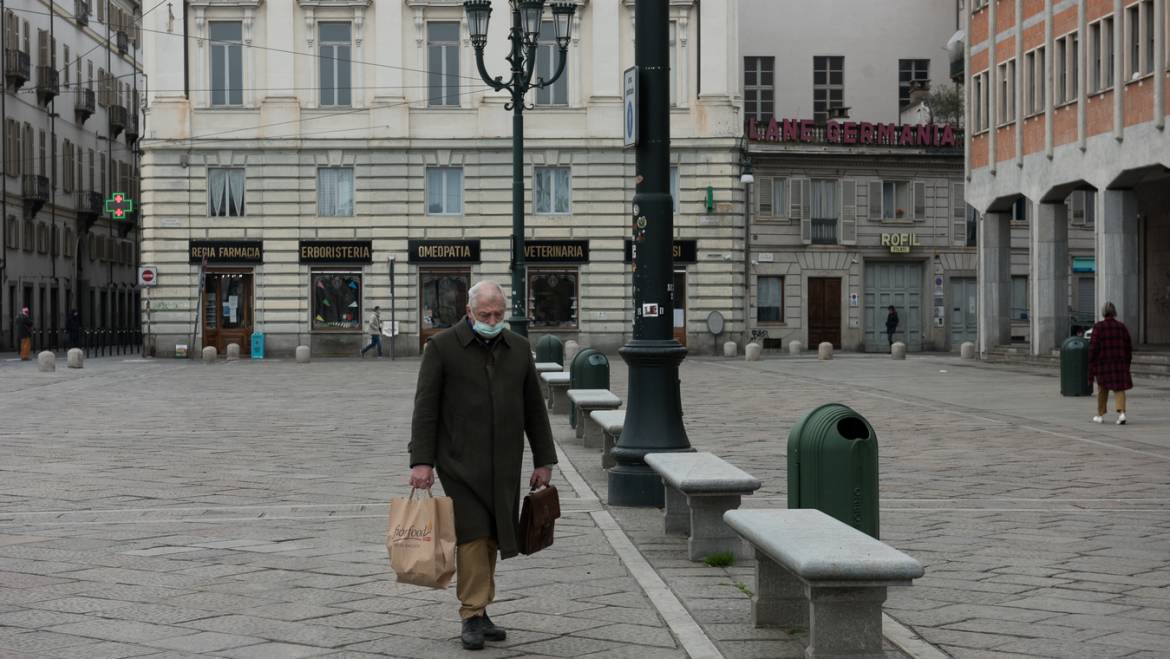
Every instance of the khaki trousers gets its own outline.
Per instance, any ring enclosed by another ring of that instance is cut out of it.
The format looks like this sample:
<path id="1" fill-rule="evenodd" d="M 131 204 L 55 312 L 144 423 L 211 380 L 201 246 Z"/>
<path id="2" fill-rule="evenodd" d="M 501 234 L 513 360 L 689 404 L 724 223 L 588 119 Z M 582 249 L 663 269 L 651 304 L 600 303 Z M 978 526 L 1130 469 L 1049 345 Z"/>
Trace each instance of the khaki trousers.
<path id="1" fill-rule="evenodd" d="M 23 361 L 28 361 L 31 357 L 31 338 L 23 338 L 20 343 L 20 359 Z"/>
<path id="2" fill-rule="evenodd" d="M 1101 387 L 1098 384 L 1097 391 L 1097 404 L 1098 416 L 1104 416 L 1107 411 L 1107 405 L 1109 390 Z M 1124 414 L 1126 408 L 1126 391 L 1120 390 L 1114 392 L 1117 411 Z"/>
<path id="3" fill-rule="evenodd" d="M 492 537 L 481 537 L 467 543 L 457 545 L 456 551 L 457 569 L 457 596 L 461 603 L 460 612 L 461 619 L 467 619 L 485 614 L 487 606 L 494 600 L 495 594 L 494 572 L 498 553 L 498 544 Z"/>

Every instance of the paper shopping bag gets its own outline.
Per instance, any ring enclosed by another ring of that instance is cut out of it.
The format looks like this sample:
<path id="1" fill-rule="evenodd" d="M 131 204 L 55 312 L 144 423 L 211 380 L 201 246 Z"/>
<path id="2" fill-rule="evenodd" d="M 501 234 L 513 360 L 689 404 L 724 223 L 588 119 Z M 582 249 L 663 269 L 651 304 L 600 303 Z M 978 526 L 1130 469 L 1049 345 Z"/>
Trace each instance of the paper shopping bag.
<path id="1" fill-rule="evenodd" d="M 392 498 L 389 515 L 389 527 L 386 542 L 392 568 L 400 582 L 440 589 L 446 588 L 452 579 L 456 570 L 455 553 L 456 539 L 454 521 L 453 503 L 450 497 L 433 497 L 427 489 L 427 496 L 415 498 L 413 488 L 408 498 Z"/>

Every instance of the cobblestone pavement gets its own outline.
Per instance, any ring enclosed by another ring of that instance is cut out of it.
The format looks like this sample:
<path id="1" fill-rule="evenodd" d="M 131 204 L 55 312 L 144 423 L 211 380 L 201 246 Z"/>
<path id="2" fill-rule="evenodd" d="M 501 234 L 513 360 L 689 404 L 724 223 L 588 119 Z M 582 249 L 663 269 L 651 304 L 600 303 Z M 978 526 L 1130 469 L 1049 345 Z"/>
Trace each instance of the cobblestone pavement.
<path id="1" fill-rule="evenodd" d="M 83 370 L 38 374 L 34 363 L 0 365 L 0 657 L 267 657 L 458 656 L 458 622 L 453 592 L 395 585 L 382 546 L 387 498 L 405 493 L 406 441 L 417 361 L 243 362 L 205 366 L 186 362 L 94 359 Z M 1094 426 L 1089 398 L 1061 399 L 1054 377 L 974 367 L 947 357 L 916 357 L 900 363 L 873 356 L 845 356 L 830 362 L 788 357 L 757 362 L 690 358 L 681 371 L 687 429 L 694 447 L 715 452 L 764 480 L 765 486 L 746 506 L 784 507 L 784 438 L 798 416 L 822 401 L 845 401 L 871 420 L 881 441 L 882 538 L 924 562 L 928 573 L 910 589 L 892 589 L 886 611 L 951 656 L 1170 657 L 1170 390 L 1142 385 L 1130 395 L 1130 426 Z M 684 539 L 663 536 L 659 511 L 605 507 L 605 478 L 597 453 L 582 448 L 561 416 L 553 419 L 566 464 L 555 476 L 566 508 L 554 547 L 532 558 L 503 561 L 493 619 L 510 630 L 510 639 L 475 656 L 681 657 L 696 646 L 692 619 L 726 657 L 795 657 L 804 654 L 799 637 L 752 628 L 748 620 L 751 562 L 718 569 L 685 561 Z M 613 357 L 613 390 L 625 397 L 625 367 Z"/>

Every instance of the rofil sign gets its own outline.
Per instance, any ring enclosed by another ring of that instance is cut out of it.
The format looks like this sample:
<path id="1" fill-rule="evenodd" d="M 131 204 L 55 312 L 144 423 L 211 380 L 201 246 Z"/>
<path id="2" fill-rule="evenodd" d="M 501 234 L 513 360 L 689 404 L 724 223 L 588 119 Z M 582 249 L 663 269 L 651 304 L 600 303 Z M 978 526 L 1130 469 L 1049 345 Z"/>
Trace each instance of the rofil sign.
<path id="1" fill-rule="evenodd" d="M 914 233 L 882 233 L 880 239 L 880 244 L 885 247 L 888 247 L 891 253 L 909 253 L 912 247 L 921 247 L 918 234 Z"/>
<path id="2" fill-rule="evenodd" d="M 767 123 L 760 123 L 754 118 L 748 120 L 746 128 L 749 140 L 760 142 L 783 142 L 912 147 L 954 148 L 958 144 L 954 127 L 949 124 L 923 124 L 919 125 L 886 123 L 828 121 L 821 130 L 813 120 L 782 119 L 778 121 L 774 117 Z"/>

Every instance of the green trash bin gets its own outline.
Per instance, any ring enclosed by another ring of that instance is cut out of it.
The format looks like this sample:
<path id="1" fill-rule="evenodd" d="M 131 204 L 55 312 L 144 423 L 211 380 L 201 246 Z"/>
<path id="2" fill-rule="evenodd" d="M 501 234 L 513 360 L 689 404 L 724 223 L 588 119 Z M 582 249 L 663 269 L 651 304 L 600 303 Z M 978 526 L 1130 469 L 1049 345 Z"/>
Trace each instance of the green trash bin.
<path id="1" fill-rule="evenodd" d="M 1062 396 L 1088 396 L 1092 394 L 1092 384 L 1089 378 L 1089 341 L 1079 336 L 1068 337 L 1061 345 L 1060 352 L 1060 386 Z"/>
<path id="2" fill-rule="evenodd" d="M 878 448 L 875 432 L 867 420 L 849 407 L 839 404 L 827 404 L 816 408 L 803 417 L 790 431 L 787 447 L 788 509 L 809 508 L 819 510 L 875 538 L 879 538 Z"/>
<path id="3" fill-rule="evenodd" d="M 609 362 L 606 356 L 595 349 L 587 347 L 580 350 L 574 358 L 570 371 L 570 389 L 609 389 Z M 570 404 L 570 426 L 576 429 L 577 417 L 575 405 Z"/>
<path id="4" fill-rule="evenodd" d="M 564 353 L 564 343 L 557 337 L 547 333 L 538 340 L 535 347 L 536 357 L 536 362 L 547 362 L 561 364 L 563 365 Z"/>

